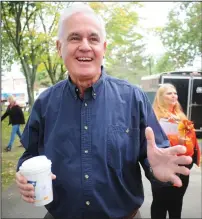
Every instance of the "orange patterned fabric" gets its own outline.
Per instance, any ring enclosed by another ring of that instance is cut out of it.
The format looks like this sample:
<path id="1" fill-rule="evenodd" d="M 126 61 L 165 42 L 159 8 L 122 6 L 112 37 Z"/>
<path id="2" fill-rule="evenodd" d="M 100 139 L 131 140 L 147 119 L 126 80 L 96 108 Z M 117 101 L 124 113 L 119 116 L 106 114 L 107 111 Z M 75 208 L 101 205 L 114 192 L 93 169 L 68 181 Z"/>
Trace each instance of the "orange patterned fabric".
<path id="1" fill-rule="evenodd" d="M 179 145 L 183 145 L 186 146 L 187 150 L 185 154 L 183 154 L 189 156 L 193 157 L 193 155 L 196 156 L 196 161 L 195 161 L 198 166 L 200 165 L 200 157 L 201 153 L 200 152 L 200 148 L 198 144 L 194 127 L 193 122 L 192 122 L 188 120 L 183 120 L 179 122 L 178 127 L 178 134 L 172 135 L 167 135 L 168 138 L 170 142 L 171 146 Z M 172 119 L 169 119 L 169 122 L 174 123 L 176 123 L 176 121 Z M 194 154 L 194 153 L 196 149 L 196 154 Z"/>

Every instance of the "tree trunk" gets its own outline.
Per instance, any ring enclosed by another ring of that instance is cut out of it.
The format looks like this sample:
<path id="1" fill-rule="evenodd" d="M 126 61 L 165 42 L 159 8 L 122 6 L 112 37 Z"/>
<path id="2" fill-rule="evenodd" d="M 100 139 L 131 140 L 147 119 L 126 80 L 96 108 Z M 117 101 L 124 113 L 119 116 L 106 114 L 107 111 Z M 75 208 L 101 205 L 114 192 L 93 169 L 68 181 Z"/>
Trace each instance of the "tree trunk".
<path id="1" fill-rule="evenodd" d="M 22 58 L 20 58 L 21 63 L 23 70 L 24 75 L 26 79 L 27 87 L 28 98 L 29 108 L 30 109 L 32 108 L 34 101 L 34 80 L 31 80 L 32 76 L 35 75 L 36 75 L 36 69 L 32 70 L 29 67 L 26 61 L 25 62 L 26 57 L 24 55 L 24 59 Z"/>
<path id="2" fill-rule="evenodd" d="M 29 102 L 29 112 L 31 112 L 31 109 L 33 105 L 34 101 L 34 91 L 33 87 L 31 87 L 27 84 L 28 99 L 29 100 L 28 104 Z"/>

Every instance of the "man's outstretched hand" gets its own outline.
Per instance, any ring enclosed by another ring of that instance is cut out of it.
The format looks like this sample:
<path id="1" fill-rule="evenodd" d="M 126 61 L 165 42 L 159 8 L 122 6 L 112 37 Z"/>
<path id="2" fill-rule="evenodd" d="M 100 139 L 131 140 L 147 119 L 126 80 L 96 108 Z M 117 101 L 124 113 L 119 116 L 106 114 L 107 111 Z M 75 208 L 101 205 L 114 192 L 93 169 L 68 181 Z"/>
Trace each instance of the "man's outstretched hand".
<path id="1" fill-rule="evenodd" d="M 176 156 L 179 154 L 183 154 L 187 151 L 185 146 L 178 145 L 173 147 L 165 148 L 159 148 L 156 146 L 155 139 L 153 131 L 150 127 L 146 127 L 145 133 L 147 141 L 147 154 L 148 160 L 153 171 L 154 176 L 159 180 L 163 182 L 171 182 L 176 185 L 174 186 L 181 187 L 182 183 L 180 179 L 176 174 L 178 174 L 189 175 L 190 171 L 189 169 L 184 166 L 178 166 L 181 165 L 187 165 L 191 163 L 193 159 L 189 156 L 180 155 L 182 156 Z"/>

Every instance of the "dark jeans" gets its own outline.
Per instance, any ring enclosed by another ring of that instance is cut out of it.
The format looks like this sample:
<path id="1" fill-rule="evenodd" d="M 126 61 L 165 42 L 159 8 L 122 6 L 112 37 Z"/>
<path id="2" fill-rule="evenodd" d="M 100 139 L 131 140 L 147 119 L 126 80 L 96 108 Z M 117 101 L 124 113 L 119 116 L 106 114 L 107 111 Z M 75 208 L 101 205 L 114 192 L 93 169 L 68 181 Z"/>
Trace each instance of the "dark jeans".
<path id="1" fill-rule="evenodd" d="M 11 149 L 14 141 L 15 139 L 16 133 L 21 140 L 21 138 L 20 125 L 13 125 L 12 128 L 10 139 L 10 140 L 7 147 Z"/>
<path id="2" fill-rule="evenodd" d="M 168 187 L 156 187 L 152 186 L 153 202 L 152 200 L 151 209 L 151 218 L 154 219 L 166 219 L 166 215 L 168 211 L 169 215 L 169 219 L 179 219 L 181 218 L 181 214 L 183 202 L 183 198 L 189 183 L 189 176 L 187 176 L 181 175 L 180 177 L 182 181 L 182 187 L 176 187 L 172 186 Z"/>

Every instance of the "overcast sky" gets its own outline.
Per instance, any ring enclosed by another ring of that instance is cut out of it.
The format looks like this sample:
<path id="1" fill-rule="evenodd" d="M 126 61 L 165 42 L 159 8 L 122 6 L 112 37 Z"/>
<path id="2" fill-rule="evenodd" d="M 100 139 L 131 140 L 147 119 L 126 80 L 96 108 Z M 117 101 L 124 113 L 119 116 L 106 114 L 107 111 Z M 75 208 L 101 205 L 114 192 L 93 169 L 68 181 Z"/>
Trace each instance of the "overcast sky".
<path id="1" fill-rule="evenodd" d="M 140 25 L 144 27 L 145 28 L 151 28 L 162 27 L 166 24 L 167 20 L 167 16 L 169 11 L 170 11 L 173 6 L 173 2 L 143 2 L 141 3 L 145 6 L 139 9 L 139 14 L 142 19 L 140 21 Z M 150 35 L 146 38 L 148 38 L 148 52 L 153 55 L 158 56 L 162 55 L 164 52 L 164 48 L 159 37 Z"/>

